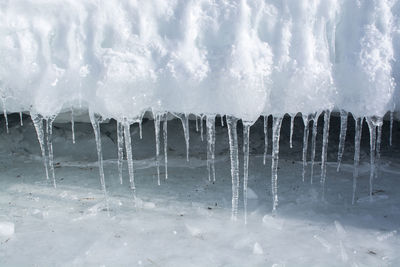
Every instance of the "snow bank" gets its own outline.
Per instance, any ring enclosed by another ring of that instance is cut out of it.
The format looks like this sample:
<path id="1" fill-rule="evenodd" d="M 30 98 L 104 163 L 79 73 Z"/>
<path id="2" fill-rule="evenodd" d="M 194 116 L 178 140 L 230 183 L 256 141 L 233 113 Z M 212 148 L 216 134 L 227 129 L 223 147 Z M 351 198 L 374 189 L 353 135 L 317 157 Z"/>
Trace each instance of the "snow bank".
<path id="1" fill-rule="evenodd" d="M 256 0 L 252 1 L 198 0 L 95 1 L 61 0 L 46 1 L 0 0 L 0 90 L 3 103 L 8 111 L 28 111 L 50 117 L 70 108 L 87 109 L 109 118 L 134 120 L 146 110 L 201 114 L 228 114 L 251 122 L 261 115 L 303 112 L 307 114 L 321 110 L 344 109 L 358 116 L 382 116 L 395 107 L 400 81 L 400 64 L 394 60 L 399 56 L 399 46 L 394 45 L 400 39 L 399 19 L 400 13 L 399 0 L 366 0 L 352 1 L 330 0 L 288 1 Z"/>

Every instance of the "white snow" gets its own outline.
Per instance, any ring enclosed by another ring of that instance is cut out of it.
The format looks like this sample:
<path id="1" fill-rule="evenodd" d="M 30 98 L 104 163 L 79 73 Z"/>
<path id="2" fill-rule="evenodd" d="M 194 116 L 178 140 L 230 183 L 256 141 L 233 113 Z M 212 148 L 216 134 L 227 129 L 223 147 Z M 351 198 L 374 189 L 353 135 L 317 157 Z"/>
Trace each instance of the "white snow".
<path id="1" fill-rule="evenodd" d="M 0 221 L 0 236 L 7 237 L 13 235 L 15 230 L 13 229 L 15 228 L 14 223 L 5 221 Z"/>
<path id="2" fill-rule="evenodd" d="M 56 0 L 52 1 L 0 0 L 0 91 L 4 109 L 13 112 L 23 111 L 37 113 L 46 118 L 74 108 L 77 112 L 88 109 L 104 118 L 127 119 L 131 122 L 136 121 L 145 110 L 200 114 L 225 114 L 253 122 L 262 114 L 308 114 L 322 110 L 343 109 L 357 116 L 383 116 L 387 111 L 394 110 L 399 94 L 399 34 L 399 0 L 367 0 L 351 1 L 335 0 L 299 1 L 245 0 L 223 1 L 195 0 L 105 1 Z"/>

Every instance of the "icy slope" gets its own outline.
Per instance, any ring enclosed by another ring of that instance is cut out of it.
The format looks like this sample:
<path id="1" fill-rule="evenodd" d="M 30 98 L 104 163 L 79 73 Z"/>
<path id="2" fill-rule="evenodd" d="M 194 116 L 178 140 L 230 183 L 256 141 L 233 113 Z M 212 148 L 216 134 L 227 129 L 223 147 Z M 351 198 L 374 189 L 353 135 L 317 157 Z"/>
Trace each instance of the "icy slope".
<path id="1" fill-rule="evenodd" d="M 394 109 L 396 100 L 395 83 L 399 84 L 399 63 L 394 60 L 399 54 L 399 0 L 366 0 L 352 1 L 328 0 L 288 1 L 256 0 L 252 1 L 196 0 L 95 1 L 61 0 L 48 1 L 0 0 L 0 87 L 3 104 L 8 111 L 29 111 L 49 117 L 72 107 L 90 110 L 107 118 L 135 120 L 146 110 L 201 114 L 226 114 L 252 122 L 261 115 L 303 112 L 305 114 L 324 110 L 343 109 L 358 116 L 383 116 L 386 112 Z"/>

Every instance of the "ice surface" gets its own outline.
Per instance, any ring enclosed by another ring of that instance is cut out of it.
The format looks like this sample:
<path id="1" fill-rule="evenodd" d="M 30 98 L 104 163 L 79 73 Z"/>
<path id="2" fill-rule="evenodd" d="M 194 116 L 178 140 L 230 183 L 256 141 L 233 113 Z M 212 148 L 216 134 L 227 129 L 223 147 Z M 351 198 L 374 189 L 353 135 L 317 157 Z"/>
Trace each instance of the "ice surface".
<path id="1" fill-rule="evenodd" d="M 105 118 L 136 120 L 147 109 L 188 114 L 225 114 L 253 122 L 261 115 L 277 115 L 302 113 L 309 114 L 317 111 L 341 109 L 359 116 L 383 116 L 388 110 L 398 110 L 399 66 L 399 27 L 400 8 L 397 0 L 349 1 L 332 0 L 322 1 L 277 1 L 267 0 L 203 1 L 163 0 L 141 1 L 97 1 L 57 0 L 53 1 L 1 0 L 0 5 L 0 97 L 7 112 L 34 111 L 45 119 L 69 108 L 88 110 Z"/>

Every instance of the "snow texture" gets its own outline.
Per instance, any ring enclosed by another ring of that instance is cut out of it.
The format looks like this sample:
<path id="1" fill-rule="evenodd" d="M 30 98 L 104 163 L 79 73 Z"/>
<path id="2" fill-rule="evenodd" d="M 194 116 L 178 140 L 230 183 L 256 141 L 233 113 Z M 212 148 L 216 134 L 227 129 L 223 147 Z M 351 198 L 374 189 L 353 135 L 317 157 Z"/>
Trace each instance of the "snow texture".
<path id="1" fill-rule="evenodd" d="M 345 110 L 357 116 L 382 116 L 388 111 L 394 110 L 399 98 L 400 72 L 399 47 L 400 33 L 400 2 L 396 0 L 310 0 L 306 1 L 238 0 L 231 1 L 219 0 L 145 0 L 100 1 L 56 0 L 52 1 L 0 0 L 0 91 L 4 109 L 13 112 L 34 112 L 46 118 L 74 108 L 100 114 L 104 118 L 127 119 L 132 122 L 138 119 L 145 110 L 200 114 L 227 114 L 253 123 L 260 115 L 276 115 L 319 112 L 332 109 Z"/>

